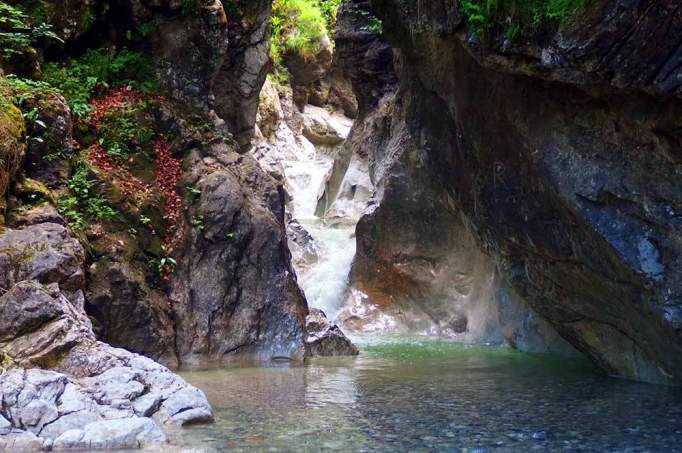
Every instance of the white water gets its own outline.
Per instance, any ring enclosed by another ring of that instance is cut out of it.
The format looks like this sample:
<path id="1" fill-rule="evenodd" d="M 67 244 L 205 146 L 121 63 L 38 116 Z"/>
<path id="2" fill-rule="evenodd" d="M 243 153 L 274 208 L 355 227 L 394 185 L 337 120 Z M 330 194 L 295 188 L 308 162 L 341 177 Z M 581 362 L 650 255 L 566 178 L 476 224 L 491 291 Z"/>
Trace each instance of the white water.
<path id="1" fill-rule="evenodd" d="M 355 225 L 358 219 L 354 215 L 342 213 L 362 211 L 359 209 L 346 209 L 348 203 L 353 203 L 353 200 L 339 200 L 338 205 L 341 209 L 333 209 L 338 214 L 332 218 L 320 218 L 315 215 L 318 199 L 323 190 L 328 175 L 332 169 L 333 159 L 328 154 L 329 150 L 316 149 L 305 137 L 298 137 L 300 145 L 297 150 L 286 154 L 283 163 L 286 187 L 292 198 L 289 208 L 292 215 L 313 237 L 319 260 L 304 268 L 296 268 L 300 284 L 305 293 L 310 306 L 324 311 L 329 319 L 334 320 L 341 310 L 348 285 L 348 276 L 356 248 L 354 235 Z M 346 137 L 352 123 L 347 118 L 332 117 L 334 127 Z"/>

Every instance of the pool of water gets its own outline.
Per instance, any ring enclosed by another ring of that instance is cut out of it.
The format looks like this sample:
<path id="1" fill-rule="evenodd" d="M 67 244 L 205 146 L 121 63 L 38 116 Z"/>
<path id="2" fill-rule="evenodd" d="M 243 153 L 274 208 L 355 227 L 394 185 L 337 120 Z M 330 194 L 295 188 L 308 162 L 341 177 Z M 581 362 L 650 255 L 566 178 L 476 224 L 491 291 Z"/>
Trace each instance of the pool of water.
<path id="1" fill-rule="evenodd" d="M 587 363 L 580 360 L 520 353 L 506 348 L 466 346 L 437 340 L 391 338 L 369 342 L 359 341 L 362 352 L 360 357 L 315 359 L 303 366 L 283 365 L 253 368 L 236 368 L 185 373 L 184 377 L 205 391 L 216 412 L 216 423 L 184 429 L 182 443 L 208 451 L 311 451 L 406 451 L 501 452 L 548 451 L 661 452 L 682 451 L 682 392 L 678 389 L 616 380 L 600 375 Z"/>

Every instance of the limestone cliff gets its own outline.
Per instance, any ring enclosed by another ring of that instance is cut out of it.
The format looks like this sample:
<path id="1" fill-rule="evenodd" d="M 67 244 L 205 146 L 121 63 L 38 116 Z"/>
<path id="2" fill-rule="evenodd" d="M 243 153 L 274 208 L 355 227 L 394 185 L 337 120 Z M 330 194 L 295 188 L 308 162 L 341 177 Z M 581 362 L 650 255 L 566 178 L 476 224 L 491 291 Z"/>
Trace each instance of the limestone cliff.
<path id="1" fill-rule="evenodd" d="M 611 374 L 654 382 L 679 383 L 682 378 L 682 349 L 680 291 L 680 153 L 680 40 L 682 13 L 678 2 L 597 1 L 576 12 L 575 17 L 511 39 L 500 27 L 483 32 L 467 25 L 456 0 L 371 0 L 376 14 L 382 19 L 385 36 L 401 54 L 400 76 L 408 132 L 426 153 L 420 164 L 429 168 L 485 251 L 492 255 L 509 285 L 566 339 Z"/>

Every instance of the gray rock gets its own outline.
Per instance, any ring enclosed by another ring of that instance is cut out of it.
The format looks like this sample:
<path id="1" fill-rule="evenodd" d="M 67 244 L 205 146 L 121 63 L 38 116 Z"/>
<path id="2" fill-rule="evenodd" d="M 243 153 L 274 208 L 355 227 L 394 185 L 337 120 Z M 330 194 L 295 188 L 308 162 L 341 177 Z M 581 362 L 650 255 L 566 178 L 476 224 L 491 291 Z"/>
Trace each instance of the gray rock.
<path id="1" fill-rule="evenodd" d="M 22 366 L 49 365 L 56 370 L 26 369 L 11 369 L 3 373 L 0 379 L 0 400 L 6 408 L 5 417 L 12 428 L 26 430 L 41 437 L 39 442 L 61 438 L 54 448 L 124 448 L 134 448 L 145 443 L 161 441 L 159 428 L 149 418 L 138 418 L 136 414 L 155 417 L 159 422 L 180 424 L 211 420 L 212 412 L 204 394 L 164 367 L 147 358 L 98 342 L 95 338 L 88 319 L 82 311 L 71 304 L 54 285 L 46 287 L 35 281 L 25 281 L 17 284 L 0 297 L 0 308 L 15 316 L 3 316 L 0 330 L 1 346 L 14 364 Z M 32 438 L 27 434 L 17 440 L 29 445 Z M 113 444 L 104 442 L 110 434 Z M 114 419 L 118 423 L 106 424 Z"/>
<path id="2" fill-rule="evenodd" d="M 30 432 L 17 430 L 5 435 L 0 435 L 0 451 L 12 452 L 23 451 L 35 451 L 42 450 L 45 441 L 34 434 Z"/>
<path id="3" fill-rule="evenodd" d="M 359 352 L 357 348 L 343 333 L 340 328 L 329 321 L 323 311 L 318 309 L 312 308 L 306 319 L 306 343 L 312 356 L 335 356 L 358 355 Z"/>
<path id="4" fill-rule="evenodd" d="M 188 157 L 184 164 L 193 170 L 186 182 L 198 188 L 201 194 L 188 215 L 203 217 L 203 228 L 189 230 L 178 249 L 177 270 L 171 282 L 170 298 L 174 301 L 177 334 L 175 345 L 183 365 L 194 366 L 231 360 L 236 354 L 262 360 L 270 360 L 273 356 L 302 360 L 305 353 L 304 338 L 306 303 L 295 277 L 290 258 L 284 224 L 284 192 L 277 182 L 265 173 L 251 156 L 243 155 L 236 166 L 229 155 L 235 154 L 230 144 L 218 142 Z M 218 162 L 208 169 L 203 161 L 203 157 L 214 157 Z"/>
<path id="5" fill-rule="evenodd" d="M 414 161 L 413 167 L 423 164 L 451 200 L 452 209 L 461 214 L 480 247 L 492 255 L 501 273 L 516 293 L 555 328 L 559 334 L 610 374 L 658 383 L 682 383 L 682 333 L 669 318 L 670 308 L 680 306 L 682 299 L 682 225 L 676 213 L 682 199 L 677 168 L 681 161 L 679 141 L 677 137 L 682 116 L 682 79 L 680 37 L 679 1 L 665 0 L 647 10 L 617 1 L 602 2 L 594 8 L 580 9 L 578 19 L 517 41 L 502 38 L 503 26 L 482 40 L 473 39 L 461 10 L 447 0 L 432 0 L 424 10 L 419 0 L 371 0 L 377 15 L 382 19 L 392 46 L 400 51 L 401 104 L 406 111 L 405 120 L 425 158 Z M 667 19 L 674 25 L 670 30 L 659 25 Z"/>
<path id="6" fill-rule="evenodd" d="M 10 422 L 1 415 L 0 416 L 0 435 L 5 435 L 10 433 L 12 429 L 12 426 Z"/>
<path id="7" fill-rule="evenodd" d="M 115 449 L 138 448 L 166 442 L 166 437 L 154 421 L 149 418 L 132 417 L 124 419 L 100 421 L 88 424 L 84 428 L 66 431 L 54 441 L 53 446 L 54 450 Z"/>
<path id="8" fill-rule="evenodd" d="M 32 225 L 20 230 L 7 229 L 0 236 L 0 288 L 7 290 L 19 281 L 35 279 L 44 284 L 59 283 L 62 290 L 69 292 L 82 288 L 84 284 L 83 264 L 85 259 L 83 247 L 69 234 L 65 226 L 52 223 Z"/>

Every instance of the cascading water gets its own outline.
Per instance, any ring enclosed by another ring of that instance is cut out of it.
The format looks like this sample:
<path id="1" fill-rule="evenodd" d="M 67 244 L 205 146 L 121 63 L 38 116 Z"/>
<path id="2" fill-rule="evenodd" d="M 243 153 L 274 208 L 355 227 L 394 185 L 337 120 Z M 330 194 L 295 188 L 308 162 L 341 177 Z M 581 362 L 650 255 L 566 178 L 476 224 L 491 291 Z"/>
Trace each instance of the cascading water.
<path id="1" fill-rule="evenodd" d="M 289 208 L 291 215 L 311 235 L 317 255 L 317 260 L 307 266 L 296 266 L 300 284 L 305 293 L 310 306 L 324 311 L 329 319 L 335 319 L 342 307 L 344 296 L 348 286 L 348 275 L 355 252 L 354 229 L 364 205 L 362 199 L 350 198 L 339 199 L 322 217 L 316 215 L 318 201 L 334 164 L 333 156 L 343 144 L 342 142 L 332 147 L 314 145 L 304 137 L 297 137 L 300 144 L 296 152 L 289 153 L 282 162 L 287 189 L 292 198 Z M 342 139 L 346 138 L 352 124 L 350 119 L 337 115 L 329 115 L 324 110 L 310 106 L 306 110 L 314 119 L 321 120 L 338 134 Z"/>

